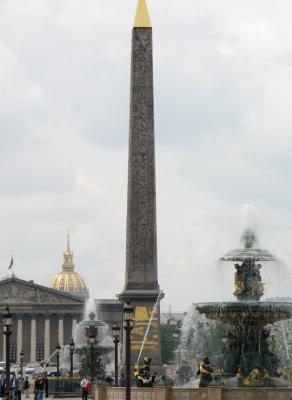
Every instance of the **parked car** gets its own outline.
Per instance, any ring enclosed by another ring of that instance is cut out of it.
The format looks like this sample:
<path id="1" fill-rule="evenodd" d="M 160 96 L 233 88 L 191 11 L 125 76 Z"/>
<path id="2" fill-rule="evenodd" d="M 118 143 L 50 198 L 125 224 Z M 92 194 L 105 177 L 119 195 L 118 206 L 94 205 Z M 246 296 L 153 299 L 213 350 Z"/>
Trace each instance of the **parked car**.
<path id="1" fill-rule="evenodd" d="M 57 373 L 57 369 L 53 369 L 49 371 L 47 371 L 47 376 L 50 377 L 54 377 L 58 376 Z M 59 371 L 59 376 L 66 376 L 68 372 L 68 370 L 63 368 L 60 368 Z"/>
<path id="2" fill-rule="evenodd" d="M 51 369 L 53 370 L 47 371 L 47 376 L 49 377 L 53 377 L 57 376 L 57 370 L 55 369 Z"/>
<path id="3" fill-rule="evenodd" d="M 20 364 L 16 363 L 14 364 L 12 364 L 10 368 L 11 373 L 19 374 L 20 372 L 20 368 L 21 370 Z"/>
<path id="4" fill-rule="evenodd" d="M 37 365 L 35 364 L 30 363 L 32 364 L 27 364 L 24 370 L 25 374 L 34 374 L 36 373 Z"/>
<path id="5" fill-rule="evenodd" d="M 57 367 L 57 363 L 55 362 L 49 362 L 47 366 L 52 367 Z"/>
<path id="6" fill-rule="evenodd" d="M 0 373 L 1 373 L 5 372 L 6 368 L 6 362 L 4 361 L 0 361 Z"/>

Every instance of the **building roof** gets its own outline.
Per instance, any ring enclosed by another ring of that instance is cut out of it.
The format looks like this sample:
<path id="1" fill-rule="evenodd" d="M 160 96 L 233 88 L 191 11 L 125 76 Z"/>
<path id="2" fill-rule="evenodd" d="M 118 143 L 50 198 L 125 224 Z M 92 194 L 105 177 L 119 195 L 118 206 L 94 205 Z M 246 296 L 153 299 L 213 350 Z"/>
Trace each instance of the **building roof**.
<path id="1" fill-rule="evenodd" d="M 161 313 L 160 320 L 161 324 L 164 325 L 168 324 L 170 320 L 171 321 L 177 321 L 175 322 L 183 321 L 186 315 L 186 313 Z"/>
<path id="2" fill-rule="evenodd" d="M 12 277 L 7 278 L 0 280 L 0 303 L 10 304 L 31 303 L 35 304 L 48 303 L 61 304 L 65 303 L 69 304 L 82 304 L 85 302 L 82 298 L 72 295 L 68 293 L 63 293 L 57 290 L 40 285 L 31 280 L 27 281 L 20 279 L 13 275 Z"/>
<path id="3" fill-rule="evenodd" d="M 67 238 L 67 245 L 66 249 L 63 254 L 63 259 L 64 257 L 62 268 L 62 272 L 56 275 L 52 281 L 50 287 L 60 291 L 65 292 L 72 294 L 81 296 L 87 298 L 89 294 L 89 292 L 87 288 L 84 280 L 78 273 L 74 271 L 73 254 L 70 247 L 70 238 L 68 233 Z"/>

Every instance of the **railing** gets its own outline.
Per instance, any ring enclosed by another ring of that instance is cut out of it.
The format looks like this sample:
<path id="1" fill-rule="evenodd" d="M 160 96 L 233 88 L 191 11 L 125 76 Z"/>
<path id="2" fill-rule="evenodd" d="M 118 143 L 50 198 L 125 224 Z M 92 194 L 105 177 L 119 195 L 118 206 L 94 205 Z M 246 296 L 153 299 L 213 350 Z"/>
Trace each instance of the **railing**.
<path id="1" fill-rule="evenodd" d="M 50 378 L 48 381 L 48 390 L 49 396 L 54 397 L 81 397 L 81 394 L 80 379 L 72 378 Z"/>
<path id="2" fill-rule="evenodd" d="M 48 383 L 48 393 L 50 397 L 59 397 L 63 398 L 76 397 L 81 397 L 82 393 L 80 385 L 80 378 L 69 378 L 71 377 L 63 378 L 53 378 L 49 378 Z M 167 379 L 160 382 L 154 384 L 154 387 L 167 386 L 173 386 L 173 382 Z M 100 386 L 113 386 L 113 384 L 102 380 L 96 380 L 93 385 Z M 134 388 L 136 385 L 136 380 L 131 378 L 131 384 Z"/>

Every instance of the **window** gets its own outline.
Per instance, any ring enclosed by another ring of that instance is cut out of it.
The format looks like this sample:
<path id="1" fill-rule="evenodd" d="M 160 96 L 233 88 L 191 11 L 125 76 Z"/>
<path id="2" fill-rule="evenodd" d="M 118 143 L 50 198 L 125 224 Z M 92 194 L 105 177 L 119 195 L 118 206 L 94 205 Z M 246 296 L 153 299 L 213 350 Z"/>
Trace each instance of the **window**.
<path id="1" fill-rule="evenodd" d="M 11 345 L 10 348 L 10 360 L 13 364 L 14 363 L 16 362 L 17 354 L 17 350 L 15 345 Z"/>
<path id="2" fill-rule="evenodd" d="M 38 361 L 39 362 L 44 360 L 44 346 L 42 345 L 37 345 L 36 348 L 36 361 Z"/>

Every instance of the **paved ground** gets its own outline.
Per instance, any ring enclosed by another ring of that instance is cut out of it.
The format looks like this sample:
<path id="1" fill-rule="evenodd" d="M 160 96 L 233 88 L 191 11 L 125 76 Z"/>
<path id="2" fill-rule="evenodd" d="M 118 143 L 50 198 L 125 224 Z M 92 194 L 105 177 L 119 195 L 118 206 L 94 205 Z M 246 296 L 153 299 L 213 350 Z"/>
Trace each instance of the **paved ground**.
<path id="1" fill-rule="evenodd" d="M 62 400 L 75 400 L 79 398 L 77 397 L 72 398 L 66 397 L 67 398 L 62 397 Z M 46 399 L 50 400 L 54 400 L 58 398 L 54 397 L 49 397 Z M 22 400 L 26 400 L 26 398 L 24 394 L 22 394 L 21 399 Z M 30 398 L 30 400 L 34 400 L 34 397 L 31 393 Z M 44 398 L 43 396 L 43 400 L 46 400 L 45 396 Z"/>

